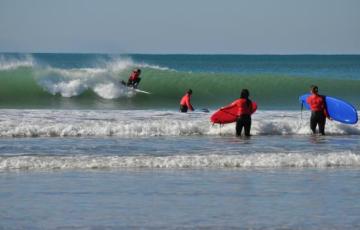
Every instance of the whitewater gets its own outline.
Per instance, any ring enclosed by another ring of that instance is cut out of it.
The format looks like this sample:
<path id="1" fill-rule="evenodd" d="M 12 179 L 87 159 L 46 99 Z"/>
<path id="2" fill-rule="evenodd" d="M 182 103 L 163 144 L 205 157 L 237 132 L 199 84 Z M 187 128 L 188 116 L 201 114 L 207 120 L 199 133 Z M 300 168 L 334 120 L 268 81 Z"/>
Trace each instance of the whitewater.
<path id="1" fill-rule="evenodd" d="M 225 125 L 213 124 L 210 121 L 210 116 L 214 111 L 208 113 L 202 112 L 196 112 L 185 114 L 170 110 L 157 111 L 159 110 L 18 110 L 0 110 L 0 137 L 90 137 L 122 137 L 126 138 L 137 137 L 168 136 L 230 136 L 234 135 L 235 123 Z M 260 111 L 253 115 L 252 130 L 252 135 L 310 135 L 309 122 L 310 113 L 306 111 Z M 359 124 L 353 125 L 347 125 L 332 121 L 328 121 L 325 132 L 329 135 L 360 135 L 360 128 Z"/>
<path id="2" fill-rule="evenodd" d="M 198 112 L 183 114 L 176 111 L 125 110 L 0 110 L 0 137 L 7 141 L 30 137 L 35 138 L 28 141 L 31 147 L 24 146 L 17 149 L 4 144 L 0 158 L 0 171 L 7 170 L 37 170 L 112 169 L 145 168 L 265 168 L 310 167 L 314 168 L 333 167 L 360 167 L 360 148 L 358 138 L 360 131 L 359 125 L 345 125 L 335 122 L 328 122 L 326 131 L 329 138 L 315 137 L 314 142 L 329 141 L 326 145 L 319 149 L 312 144 L 307 147 L 308 137 L 312 135 L 309 126 L 309 111 L 259 111 L 253 116 L 252 131 L 253 139 L 258 139 L 262 144 L 245 140 L 242 144 L 234 138 L 235 124 L 220 125 L 211 123 L 209 118 L 211 113 Z M 53 138 L 81 138 L 75 146 L 90 145 L 94 142 L 99 144 L 98 150 L 62 148 L 63 139 L 45 144 Z M 125 143 L 137 142 L 132 151 L 118 143 L 110 144 L 116 151 L 103 147 L 107 142 L 118 139 Z M 156 142 L 158 137 L 169 145 L 162 149 Z M 146 148 L 148 141 L 153 142 L 155 146 L 150 150 Z M 344 146 L 337 144 L 342 139 L 348 140 L 348 144 Z M 224 143 L 212 144 L 210 149 L 208 142 L 219 142 L 224 137 Z M 36 147 L 40 142 L 44 142 L 43 147 Z M 229 138 L 236 142 L 228 144 Z M 187 140 L 195 140 L 188 145 Z M 245 143 L 245 148 L 237 146 Z M 51 149 L 62 149 L 58 152 Z"/>

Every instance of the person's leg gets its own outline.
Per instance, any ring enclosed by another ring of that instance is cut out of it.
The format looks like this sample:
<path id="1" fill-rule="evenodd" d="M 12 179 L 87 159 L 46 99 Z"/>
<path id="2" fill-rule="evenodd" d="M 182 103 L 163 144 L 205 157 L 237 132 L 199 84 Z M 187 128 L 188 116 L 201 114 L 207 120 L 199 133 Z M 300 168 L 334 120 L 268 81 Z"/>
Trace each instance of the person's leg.
<path id="1" fill-rule="evenodd" d="M 314 135 L 316 132 L 317 120 L 316 113 L 317 112 L 311 112 L 310 123 L 310 127 Z"/>
<path id="2" fill-rule="evenodd" d="M 251 118 L 250 116 L 246 116 L 245 118 L 244 116 L 244 126 L 245 136 L 250 136 L 251 124 Z"/>
<path id="3" fill-rule="evenodd" d="M 138 78 L 138 79 L 134 81 L 133 86 L 135 88 L 137 88 L 139 84 L 139 83 L 141 80 L 141 78 Z"/>
<path id="4" fill-rule="evenodd" d="M 319 133 L 323 135 L 325 135 L 325 130 L 326 118 L 324 114 L 319 114 L 318 123 L 319 129 Z"/>
<path id="5" fill-rule="evenodd" d="M 184 105 L 180 105 L 180 112 L 186 113 L 188 109 L 188 107 Z"/>
<path id="6" fill-rule="evenodd" d="M 243 126 L 243 122 L 241 118 L 242 117 L 239 117 L 236 122 L 236 136 L 241 136 L 241 134 Z"/>

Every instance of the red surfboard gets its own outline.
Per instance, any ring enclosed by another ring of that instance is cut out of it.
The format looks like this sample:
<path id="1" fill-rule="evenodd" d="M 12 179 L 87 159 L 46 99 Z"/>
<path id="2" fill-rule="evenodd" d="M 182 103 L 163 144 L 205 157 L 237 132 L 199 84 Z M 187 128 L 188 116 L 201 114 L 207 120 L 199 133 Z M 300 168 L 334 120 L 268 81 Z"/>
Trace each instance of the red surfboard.
<path id="1" fill-rule="evenodd" d="M 233 106 L 235 107 L 225 108 L 221 108 L 211 115 L 210 119 L 212 123 L 225 124 L 235 122 L 237 118 L 237 115 L 236 115 L 238 108 L 238 106 Z M 257 110 L 257 106 L 256 102 L 252 102 L 253 113 Z"/>

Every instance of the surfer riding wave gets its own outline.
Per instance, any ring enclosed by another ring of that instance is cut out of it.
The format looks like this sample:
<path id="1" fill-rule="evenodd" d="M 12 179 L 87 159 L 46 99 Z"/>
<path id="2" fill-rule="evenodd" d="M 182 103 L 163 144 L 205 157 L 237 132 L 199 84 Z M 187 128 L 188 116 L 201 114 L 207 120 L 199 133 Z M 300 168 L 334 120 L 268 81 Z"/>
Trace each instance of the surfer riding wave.
<path id="1" fill-rule="evenodd" d="M 141 80 L 140 76 L 141 72 L 141 69 L 137 69 L 139 68 L 135 69 L 134 69 L 130 75 L 128 80 L 126 84 L 125 81 L 121 81 L 122 84 L 128 86 L 126 87 L 131 87 L 135 89 L 137 88 Z"/>

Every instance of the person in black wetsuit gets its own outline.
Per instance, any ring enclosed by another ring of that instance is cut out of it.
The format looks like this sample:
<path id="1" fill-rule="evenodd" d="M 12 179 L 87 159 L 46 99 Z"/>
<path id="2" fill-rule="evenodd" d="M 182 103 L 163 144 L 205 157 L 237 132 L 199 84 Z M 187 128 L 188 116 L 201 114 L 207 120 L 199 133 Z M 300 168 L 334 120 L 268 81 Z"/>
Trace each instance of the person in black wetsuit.
<path id="1" fill-rule="evenodd" d="M 311 94 L 306 100 L 310 107 L 311 112 L 310 123 L 310 127 L 314 135 L 316 132 L 316 128 L 318 125 L 319 129 L 319 133 L 323 135 L 325 135 L 325 130 L 326 118 L 331 119 L 328 115 L 326 104 L 326 100 L 325 96 L 319 95 L 318 92 L 318 87 L 316 86 L 311 86 Z"/>
<path id="2" fill-rule="evenodd" d="M 141 80 L 141 78 L 139 77 L 141 73 L 141 70 L 139 69 L 134 69 L 130 75 L 128 80 L 126 84 L 125 81 L 121 81 L 122 84 L 128 86 L 128 87 L 132 87 L 136 89 L 138 87 L 139 83 Z"/>
<path id="3" fill-rule="evenodd" d="M 253 104 L 251 100 L 249 98 L 249 94 L 250 94 L 248 89 L 243 89 L 241 92 L 240 98 L 236 100 L 228 106 L 223 109 L 230 108 L 235 106 L 239 109 L 237 110 L 236 131 L 236 136 L 241 136 L 242 129 L 244 128 L 246 138 L 250 136 L 251 122 L 251 115 L 255 110 L 257 108 L 253 108 Z"/>
<path id="4" fill-rule="evenodd" d="M 192 93 L 192 91 L 190 88 L 187 92 L 182 98 L 180 102 L 180 112 L 185 112 L 185 114 L 188 110 L 194 111 L 194 109 L 190 101 Z"/>

